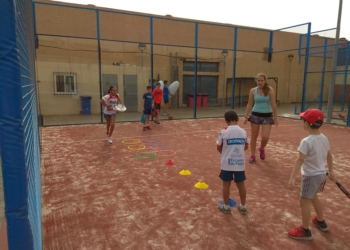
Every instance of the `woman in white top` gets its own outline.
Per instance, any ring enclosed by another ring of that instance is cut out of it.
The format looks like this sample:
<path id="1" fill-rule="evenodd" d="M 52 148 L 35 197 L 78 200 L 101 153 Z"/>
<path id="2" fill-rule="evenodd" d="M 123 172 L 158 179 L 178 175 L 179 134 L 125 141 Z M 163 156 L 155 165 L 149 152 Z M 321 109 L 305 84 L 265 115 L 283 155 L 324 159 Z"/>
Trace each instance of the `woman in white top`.
<path id="1" fill-rule="evenodd" d="M 107 140 L 109 144 L 112 144 L 112 140 L 111 138 L 114 130 L 116 115 L 116 111 L 112 108 L 115 107 L 118 103 L 118 102 L 123 105 L 123 104 L 118 93 L 117 94 L 117 90 L 116 86 L 110 86 L 108 92 L 110 94 L 103 96 L 100 102 L 104 107 L 104 118 L 106 119 L 107 125 L 107 133 L 106 131 L 107 136 Z"/>

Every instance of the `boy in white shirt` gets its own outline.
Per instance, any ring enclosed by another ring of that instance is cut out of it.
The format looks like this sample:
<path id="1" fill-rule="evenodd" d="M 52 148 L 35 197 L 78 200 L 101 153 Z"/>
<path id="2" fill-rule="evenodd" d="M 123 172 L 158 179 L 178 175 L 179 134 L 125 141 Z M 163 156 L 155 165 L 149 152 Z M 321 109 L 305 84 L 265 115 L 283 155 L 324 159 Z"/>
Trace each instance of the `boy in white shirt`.
<path id="1" fill-rule="evenodd" d="M 244 215 L 247 213 L 246 202 L 246 191 L 244 182 L 246 178 L 245 175 L 245 152 L 248 148 L 247 137 L 246 131 L 238 126 L 237 123 L 239 119 L 237 113 L 233 110 L 229 110 L 224 113 L 225 121 L 228 126 L 227 128 L 221 131 L 217 141 L 217 149 L 221 154 L 221 171 L 219 176 L 223 183 L 223 194 L 224 204 L 219 204 L 218 209 L 226 214 L 230 214 L 231 210 L 229 204 L 230 188 L 232 180 L 235 182 L 239 192 L 241 203 L 238 207 L 239 212 Z"/>
<path id="2" fill-rule="evenodd" d="M 300 114 L 304 122 L 304 128 L 310 135 L 302 140 L 298 149 L 299 155 L 297 159 L 291 176 L 288 184 L 290 188 L 294 188 L 295 179 L 300 169 L 303 177 L 301 185 L 300 202 L 302 213 L 302 226 L 298 227 L 293 230 L 288 231 L 288 236 L 294 239 L 305 240 L 312 240 L 312 236 L 309 227 L 311 215 L 310 206 L 310 200 L 313 205 L 317 216 L 315 216 L 311 219 L 313 224 L 322 231 L 328 231 L 328 227 L 323 217 L 323 210 L 322 205 L 317 195 L 318 192 L 322 191 L 326 181 L 326 162 L 329 170 L 329 177 L 333 179 L 335 178 L 333 171 L 333 162 L 328 139 L 319 130 L 323 123 L 324 119 L 323 112 L 317 109 L 310 109 L 305 112 Z"/>

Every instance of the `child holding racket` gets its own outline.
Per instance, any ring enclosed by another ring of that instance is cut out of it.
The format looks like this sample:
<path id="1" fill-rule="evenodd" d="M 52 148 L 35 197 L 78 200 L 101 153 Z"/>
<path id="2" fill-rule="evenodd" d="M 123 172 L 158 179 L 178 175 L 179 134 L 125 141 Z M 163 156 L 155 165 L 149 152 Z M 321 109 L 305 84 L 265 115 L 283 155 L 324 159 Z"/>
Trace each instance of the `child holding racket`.
<path id="1" fill-rule="evenodd" d="M 302 140 L 298 149 L 299 155 L 296 162 L 288 184 L 290 188 L 294 187 L 295 180 L 297 173 L 301 170 L 302 177 L 300 206 L 302 211 L 302 226 L 298 227 L 293 230 L 288 231 L 288 236 L 294 239 L 305 240 L 312 240 L 312 235 L 309 227 L 311 215 L 310 208 L 310 200 L 313 205 L 317 216 L 314 216 L 311 220 L 316 227 L 322 231 L 328 231 L 328 227 L 325 221 L 324 221 L 322 205 L 317 195 L 318 192 L 322 191 L 326 181 L 326 162 L 329 170 L 329 178 L 334 179 L 332 154 L 331 154 L 329 142 L 326 136 L 322 134 L 319 130 L 323 123 L 324 117 L 322 111 L 315 109 L 310 109 L 305 112 L 300 114 L 304 122 L 303 127 L 308 133 L 310 135 Z"/>
<path id="2" fill-rule="evenodd" d="M 227 128 L 221 131 L 217 140 L 217 149 L 221 155 L 221 171 L 219 176 L 223 183 L 223 194 L 224 204 L 219 204 L 218 209 L 226 214 L 230 214 L 231 212 L 229 204 L 230 188 L 232 180 L 235 182 L 239 192 L 241 203 L 238 207 L 239 212 L 244 215 L 247 213 L 246 202 L 245 176 L 245 152 L 248 148 L 247 137 L 246 131 L 238 126 L 237 123 L 239 119 L 237 113 L 233 110 L 227 110 L 224 115 L 225 121 L 228 126 Z"/>
<path id="3" fill-rule="evenodd" d="M 107 136 L 107 140 L 109 144 L 112 144 L 112 139 L 111 139 L 114 129 L 115 125 L 116 111 L 112 108 L 114 107 L 119 103 L 123 104 L 119 96 L 119 94 L 117 94 L 117 90 L 116 86 L 110 86 L 107 95 L 103 96 L 100 102 L 103 107 L 104 105 L 104 117 L 106 120 L 107 126 L 107 130 L 106 132 Z"/>

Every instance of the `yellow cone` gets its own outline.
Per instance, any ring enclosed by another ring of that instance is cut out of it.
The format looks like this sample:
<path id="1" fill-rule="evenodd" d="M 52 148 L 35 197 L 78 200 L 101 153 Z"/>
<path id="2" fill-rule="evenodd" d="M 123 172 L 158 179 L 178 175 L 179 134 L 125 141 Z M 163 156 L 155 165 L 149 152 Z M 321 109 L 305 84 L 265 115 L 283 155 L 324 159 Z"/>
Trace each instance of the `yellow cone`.
<path id="1" fill-rule="evenodd" d="M 201 189 L 207 189 L 208 187 L 208 186 L 205 182 L 201 181 L 200 181 L 196 183 L 195 186 L 196 188 Z"/>
<path id="2" fill-rule="evenodd" d="M 181 175 L 186 175 L 184 176 L 188 175 L 191 175 L 191 172 L 188 170 L 183 170 L 178 173 Z"/>

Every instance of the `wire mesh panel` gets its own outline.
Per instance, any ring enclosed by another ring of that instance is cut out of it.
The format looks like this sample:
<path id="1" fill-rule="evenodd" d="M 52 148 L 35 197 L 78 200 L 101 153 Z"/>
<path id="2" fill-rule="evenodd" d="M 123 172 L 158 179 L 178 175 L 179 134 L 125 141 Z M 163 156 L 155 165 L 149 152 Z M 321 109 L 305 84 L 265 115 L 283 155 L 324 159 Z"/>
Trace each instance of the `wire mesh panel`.
<path id="1" fill-rule="evenodd" d="M 199 47 L 197 55 L 197 87 L 196 85 L 197 95 L 196 100 L 198 100 L 197 107 L 197 111 L 198 117 L 214 117 L 216 116 L 223 117 L 224 111 L 230 107 L 231 95 L 232 91 L 228 90 L 228 79 L 232 79 L 234 39 L 235 28 L 232 26 L 216 24 L 212 25 L 200 23 L 198 29 L 198 47 Z"/>
<path id="2" fill-rule="evenodd" d="M 9 249 L 42 249 L 41 230 L 41 198 L 39 133 L 37 116 L 37 96 L 34 63 L 35 52 L 34 25 L 30 1 L 19 0 L 15 1 L 4 0 L 0 12 L 0 21 L 2 25 L 0 32 L 0 69 L 1 73 L 0 90 L 0 144 L 4 185 L 5 209 Z"/>
<path id="3" fill-rule="evenodd" d="M 237 48 L 236 56 L 234 60 L 236 67 L 234 68 L 235 72 L 234 87 L 234 108 L 241 108 L 242 112 L 245 113 L 245 109 L 249 98 L 249 91 L 256 86 L 255 77 L 260 73 L 265 73 L 270 78 L 270 63 L 272 56 L 272 51 L 269 51 L 270 31 L 266 30 L 261 30 L 249 28 L 237 28 L 236 48 Z M 232 88 L 232 79 L 230 79 L 228 85 L 229 92 Z M 269 80 L 267 84 L 270 84 Z"/>
<path id="4" fill-rule="evenodd" d="M 241 107 L 242 114 L 247 98 L 247 89 L 257 85 L 252 79 L 260 72 L 267 74 L 271 87 L 275 88 L 277 101 L 281 109 L 294 114 L 294 105 L 298 105 L 298 110 L 305 109 L 307 103 L 315 99 L 316 92 L 306 88 L 321 88 L 323 80 L 326 88 L 327 75 L 322 68 L 329 66 L 329 50 L 324 57 L 324 37 L 332 36 L 335 31 L 331 29 L 310 35 L 311 23 L 305 23 L 273 31 L 255 28 L 239 27 L 233 25 L 177 18 L 170 15 L 164 16 L 100 8 L 93 5 L 82 5 L 53 2 L 35 2 L 37 29 L 40 45 L 37 51 L 39 98 L 39 111 L 44 117 L 44 125 L 103 122 L 103 116 L 99 100 L 110 83 L 118 85 L 118 90 L 127 101 L 129 107 L 125 113 L 119 115 L 117 121 L 138 121 L 142 111 L 143 94 L 147 85 L 153 85 L 157 81 L 171 83 L 178 82 L 178 91 L 169 100 L 163 113 L 167 115 L 169 107 L 176 118 L 214 117 L 223 110 L 229 107 Z M 91 96 L 91 112 L 88 117 L 81 115 L 79 98 L 82 94 Z M 340 101 L 341 106 L 346 106 L 346 92 Z M 322 102 L 327 95 L 326 90 L 318 101 Z M 69 105 L 72 109 L 62 108 Z M 319 73 L 311 73 L 314 69 Z M 197 98 L 197 94 L 205 94 Z M 194 93 L 193 100 L 189 98 Z"/>
<path id="5" fill-rule="evenodd" d="M 305 88 L 306 76 L 305 69 L 307 70 L 309 63 L 309 34 L 311 25 L 308 23 L 288 27 L 273 31 L 271 38 L 270 45 L 273 51 L 273 57 L 271 63 L 271 71 L 273 75 L 278 76 L 278 99 L 280 104 L 279 113 L 287 116 L 295 114 L 295 108 L 292 104 L 296 105 L 298 110 L 303 108 L 305 100 Z M 302 43 L 301 39 L 301 35 L 306 36 Z"/>
<path id="6" fill-rule="evenodd" d="M 101 36 L 102 40 L 118 41 L 141 42 L 145 43 L 149 42 L 150 24 L 149 18 L 147 16 L 135 15 L 131 15 L 118 13 L 114 13 L 102 11 L 99 11 Z"/>
<path id="7" fill-rule="evenodd" d="M 51 34 L 57 36 L 77 37 L 92 38 L 96 38 L 96 22 L 95 11 L 87 9 L 79 8 L 75 8 L 72 6 L 55 6 L 45 2 L 43 3 L 35 3 L 35 9 L 36 17 L 40 17 L 39 22 L 36 19 L 36 29 L 38 34 Z"/>
<path id="8" fill-rule="evenodd" d="M 100 51 L 98 37 L 105 34 L 110 31 L 105 29 L 99 30 L 100 22 L 105 22 L 106 17 L 102 15 L 100 19 L 97 10 L 89 8 L 79 8 L 72 6 L 61 6 L 50 3 L 42 2 L 35 4 L 36 26 L 36 31 L 38 35 L 38 46 L 36 52 L 36 59 L 37 69 L 39 112 L 42 116 L 44 125 L 80 124 L 85 123 L 97 123 L 102 122 L 101 109 L 100 103 L 102 83 L 99 56 Z"/>
<path id="9" fill-rule="evenodd" d="M 195 72 L 194 67 L 196 57 L 195 52 L 196 30 L 196 24 L 193 22 L 174 20 L 170 17 L 165 18 L 152 18 L 152 30 L 151 34 L 153 43 L 151 56 L 152 60 L 151 68 L 152 74 L 151 82 L 153 89 L 157 87 L 157 82 L 161 83 L 160 88 L 164 85 L 163 90 L 163 95 L 160 107 L 159 115 L 156 119 L 168 119 L 168 114 L 170 114 L 175 118 L 194 118 L 193 110 L 194 108 L 192 100 L 190 105 L 187 101 L 187 96 L 194 93 L 195 82 L 194 77 Z"/>
<path id="10" fill-rule="evenodd" d="M 337 72 L 337 76 L 336 80 L 334 101 L 340 103 L 340 110 L 343 110 L 342 111 L 347 108 L 349 104 L 350 92 L 350 72 L 349 68 L 350 62 L 350 42 L 347 41 L 342 43 L 341 42 L 338 52 L 337 64 L 339 72 Z"/>
<path id="11" fill-rule="evenodd" d="M 309 48 L 309 55 L 307 77 L 305 91 L 305 109 L 313 108 L 317 108 L 322 110 L 325 107 L 324 102 L 326 102 L 328 98 L 328 93 L 329 85 L 331 74 L 327 73 L 331 70 L 333 58 L 333 54 L 334 46 L 330 46 L 330 44 L 334 43 L 334 38 L 332 38 L 335 29 L 329 29 L 327 30 L 312 32 L 310 37 Z M 307 34 L 301 34 L 300 37 L 300 47 L 299 54 L 301 57 L 305 57 L 306 51 Z"/>
<path id="12" fill-rule="evenodd" d="M 36 51 L 36 60 L 37 70 L 39 111 L 43 118 L 43 125 L 50 125 L 75 124 L 82 123 L 97 123 L 101 121 L 100 116 L 100 94 L 97 40 L 66 37 L 58 37 L 46 35 L 38 36 L 39 45 Z M 89 105 L 82 98 L 88 98 Z"/>
<path id="13" fill-rule="evenodd" d="M 127 112 L 118 113 L 116 117 L 116 121 L 136 121 L 140 120 L 142 109 L 143 111 L 143 95 L 146 91 L 146 86 L 150 84 L 149 51 L 150 47 L 149 44 L 143 43 L 118 42 L 106 41 L 101 41 L 102 67 L 102 87 L 103 95 L 107 95 L 110 87 L 115 86 L 120 97 L 123 103 L 127 108 Z"/>
<path id="14" fill-rule="evenodd" d="M 307 76 L 305 102 L 305 109 L 312 108 L 317 108 L 325 112 L 327 112 L 330 87 L 332 81 L 332 75 L 335 74 L 334 80 L 335 80 L 332 108 L 332 122 L 344 125 L 344 120 L 346 123 L 346 111 L 348 104 L 350 89 L 348 86 L 350 83 L 348 75 L 349 69 L 349 63 L 350 53 L 349 42 L 345 39 L 340 39 L 338 44 L 335 44 L 335 38 L 336 28 L 312 32 L 310 37 L 309 56 L 309 62 Z M 305 56 L 306 35 L 300 35 L 300 55 Z M 333 71 L 334 52 L 336 47 L 338 49 L 336 67 L 336 71 Z"/>

